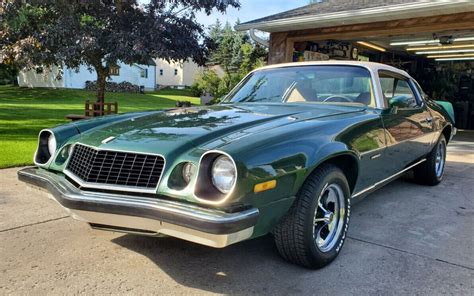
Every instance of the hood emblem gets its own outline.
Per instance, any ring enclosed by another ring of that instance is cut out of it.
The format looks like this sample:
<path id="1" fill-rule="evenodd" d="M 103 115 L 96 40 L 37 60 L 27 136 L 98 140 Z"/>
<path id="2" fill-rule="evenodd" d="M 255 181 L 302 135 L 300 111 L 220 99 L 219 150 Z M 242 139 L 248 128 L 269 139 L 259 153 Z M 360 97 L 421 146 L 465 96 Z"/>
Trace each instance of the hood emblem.
<path id="1" fill-rule="evenodd" d="M 113 136 L 111 136 L 101 141 L 102 144 L 105 144 L 115 139 L 115 137 Z"/>

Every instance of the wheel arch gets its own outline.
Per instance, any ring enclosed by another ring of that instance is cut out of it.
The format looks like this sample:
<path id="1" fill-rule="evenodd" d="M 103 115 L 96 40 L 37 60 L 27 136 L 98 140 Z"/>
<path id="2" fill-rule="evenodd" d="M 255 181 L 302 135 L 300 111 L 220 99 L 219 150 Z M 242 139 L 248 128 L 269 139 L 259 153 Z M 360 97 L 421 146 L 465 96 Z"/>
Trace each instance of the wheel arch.
<path id="1" fill-rule="evenodd" d="M 449 124 L 445 126 L 442 131 L 442 133 L 445 137 L 446 141 L 447 144 L 450 141 L 452 132 L 453 130 L 452 126 Z"/>
<path id="2" fill-rule="evenodd" d="M 343 172 L 347 179 L 351 193 L 353 193 L 357 183 L 357 179 L 359 174 L 359 164 L 358 159 L 354 152 L 350 151 L 341 151 L 336 153 L 328 155 L 320 160 L 310 171 L 305 178 L 305 182 L 320 166 L 327 164 L 332 164 L 339 168 Z"/>

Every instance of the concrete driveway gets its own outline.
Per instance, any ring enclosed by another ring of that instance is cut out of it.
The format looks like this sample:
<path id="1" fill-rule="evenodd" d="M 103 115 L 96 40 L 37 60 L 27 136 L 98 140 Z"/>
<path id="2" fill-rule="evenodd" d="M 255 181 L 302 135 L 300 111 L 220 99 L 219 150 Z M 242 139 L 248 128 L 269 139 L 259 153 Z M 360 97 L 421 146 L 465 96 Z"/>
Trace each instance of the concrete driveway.
<path id="1" fill-rule="evenodd" d="M 474 295 L 474 133 L 465 133 L 450 145 L 445 181 L 437 187 L 424 187 L 410 182 L 409 178 L 399 180 L 372 194 L 354 207 L 349 232 L 349 238 L 337 260 L 322 270 L 312 271 L 288 264 L 279 258 L 270 235 L 223 249 L 213 249 L 172 238 L 152 238 L 91 230 L 86 224 L 70 219 L 54 201 L 32 191 L 16 180 L 16 169 L 0 170 L 0 294 L 182 294 L 189 295 L 213 293 L 226 294 L 260 294 L 283 295 L 293 294 L 326 295 L 410 295 L 417 294 L 434 295 L 439 294 Z"/>

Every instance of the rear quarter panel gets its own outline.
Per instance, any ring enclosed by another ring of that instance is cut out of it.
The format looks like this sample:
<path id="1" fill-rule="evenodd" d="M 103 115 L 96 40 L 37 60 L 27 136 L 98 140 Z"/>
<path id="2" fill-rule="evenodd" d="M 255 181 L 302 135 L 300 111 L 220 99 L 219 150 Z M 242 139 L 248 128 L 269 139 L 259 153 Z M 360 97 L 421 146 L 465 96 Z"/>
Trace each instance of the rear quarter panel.
<path id="1" fill-rule="evenodd" d="M 450 138 L 445 140 L 449 141 L 452 139 L 449 139 L 453 136 L 454 124 L 453 120 L 448 113 L 443 107 L 432 100 L 425 100 L 427 105 L 433 118 L 433 129 L 436 134 L 433 141 L 436 142 L 440 135 L 442 131 L 446 128 L 448 128 L 450 132 Z"/>

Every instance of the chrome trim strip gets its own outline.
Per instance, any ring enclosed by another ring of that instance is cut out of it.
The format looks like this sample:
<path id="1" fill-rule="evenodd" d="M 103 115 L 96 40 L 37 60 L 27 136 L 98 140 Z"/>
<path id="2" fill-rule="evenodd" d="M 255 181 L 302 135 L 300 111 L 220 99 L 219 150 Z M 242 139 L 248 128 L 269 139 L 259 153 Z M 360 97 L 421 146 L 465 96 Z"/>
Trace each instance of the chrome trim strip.
<path id="1" fill-rule="evenodd" d="M 358 153 L 360 157 L 365 156 L 369 154 L 374 153 L 380 150 L 383 150 L 387 148 L 387 146 L 383 146 L 370 150 Z"/>
<path id="2" fill-rule="evenodd" d="M 119 191 L 141 193 L 157 193 L 162 177 L 166 168 L 166 158 L 162 154 L 154 153 L 148 153 L 115 149 L 107 149 L 96 147 L 78 142 L 77 142 L 72 146 L 73 151 L 66 161 L 65 166 L 63 173 L 72 179 L 82 187 L 86 188 L 95 189 L 114 190 Z M 73 173 L 67 169 L 72 153 L 74 153 L 74 149 L 77 144 L 85 146 L 98 151 L 105 151 L 118 152 L 131 153 L 145 155 L 153 155 L 162 157 L 164 162 L 162 171 L 158 179 L 157 186 L 153 189 L 136 188 L 128 186 L 120 185 L 113 185 L 102 183 L 92 183 L 84 181 L 78 177 Z"/>
<path id="3" fill-rule="evenodd" d="M 104 144 L 105 144 L 113 140 L 114 138 L 115 140 L 115 136 L 112 136 L 108 137 L 102 140 L 101 143 Z"/>
<path id="4" fill-rule="evenodd" d="M 370 158 L 371 160 L 379 158 L 381 155 L 379 152 L 378 154 L 372 155 Z"/>
<path id="5" fill-rule="evenodd" d="M 381 185 L 402 174 L 411 169 L 419 164 L 424 162 L 427 159 L 423 159 L 411 165 L 395 174 L 388 177 L 364 189 L 352 195 L 352 198 L 355 198 L 367 192 L 377 188 Z"/>

